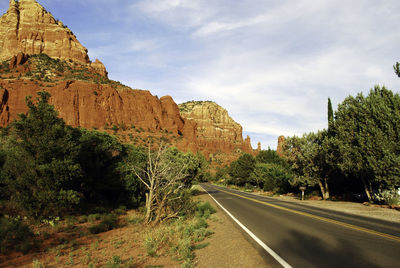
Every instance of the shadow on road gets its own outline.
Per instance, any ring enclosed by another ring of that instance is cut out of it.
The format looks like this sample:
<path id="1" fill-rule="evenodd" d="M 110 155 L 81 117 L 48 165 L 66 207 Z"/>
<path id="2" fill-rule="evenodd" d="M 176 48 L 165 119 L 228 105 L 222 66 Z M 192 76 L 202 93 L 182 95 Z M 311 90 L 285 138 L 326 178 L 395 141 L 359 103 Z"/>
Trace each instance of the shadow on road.
<path id="1" fill-rule="evenodd" d="M 282 241 L 278 248 L 285 248 L 285 252 L 296 252 L 296 257 L 292 257 L 289 259 L 296 259 L 295 263 L 289 263 L 294 267 L 342 267 L 340 268 L 350 267 L 354 268 L 359 267 L 388 267 L 379 263 L 379 260 L 375 260 L 375 262 L 371 262 L 371 256 L 364 256 L 356 245 L 340 239 L 338 239 L 332 243 L 327 243 L 316 237 L 302 234 L 296 231 L 291 231 L 289 235 L 292 239 Z"/>

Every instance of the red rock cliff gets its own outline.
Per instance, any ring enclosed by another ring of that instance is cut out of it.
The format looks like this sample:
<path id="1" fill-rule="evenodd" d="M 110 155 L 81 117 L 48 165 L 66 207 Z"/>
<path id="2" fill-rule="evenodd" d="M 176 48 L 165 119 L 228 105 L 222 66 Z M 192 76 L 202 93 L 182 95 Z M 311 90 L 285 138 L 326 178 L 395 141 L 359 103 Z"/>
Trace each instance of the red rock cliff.
<path id="1" fill-rule="evenodd" d="M 89 128 L 97 128 L 101 129 L 114 126 L 124 126 L 124 128 L 130 128 L 133 126 L 148 131 L 156 132 L 162 130 L 166 130 L 174 134 L 189 133 L 179 112 L 178 107 L 170 97 L 165 97 L 160 100 L 148 91 L 127 89 L 116 89 L 109 85 L 97 85 L 90 82 L 82 81 L 65 81 L 53 86 L 44 88 L 52 95 L 50 101 L 55 107 L 59 114 L 69 125 Z M 0 126 L 4 126 L 16 119 L 18 114 L 26 112 L 25 97 L 29 95 L 36 97 L 36 92 L 44 89 L 36 82 L 23 79 L 11 81 L 2 79 L 0 82 Z M 188 138 L 193 138 L 187 134 Z"/>

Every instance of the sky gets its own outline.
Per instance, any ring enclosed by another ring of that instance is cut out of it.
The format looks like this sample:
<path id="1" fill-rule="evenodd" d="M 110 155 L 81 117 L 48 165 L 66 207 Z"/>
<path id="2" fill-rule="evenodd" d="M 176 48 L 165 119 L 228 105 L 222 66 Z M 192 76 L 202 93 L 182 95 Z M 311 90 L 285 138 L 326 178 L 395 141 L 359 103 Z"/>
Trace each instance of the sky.
<path id="1" fill-rule="evenodd" d="M 193 100 L 212 100 L 228 110 L 230 116 L 243 127 L 243 135 L 251 137 L 254 149 L 260 140 L 263 149 L 276 149 L 278 135 L 291 136 L 320 130 L 327 127 L 327 98 L 331 98 L 334 109 L 348 96 L 362 92 L 366 94 L 375 85 L 384 85 L 395 92 L 400 91 L 400 79 L 394 74 L 393 65 L 400 60 L 399 42 L 400 1 L 396 0 L 240 0 L 117 0 L 37 0 L 49 11 L 71 29 L 80 41 L 88 50 L 92 61 L 98 58 L 106 65 L 110 78 L 136 89 L 145 89 L 158 96 L 171 95 L 177 103 Z M 4 13 L 8 7 L 8 0 L 0 2 L 0 10 Z"/>

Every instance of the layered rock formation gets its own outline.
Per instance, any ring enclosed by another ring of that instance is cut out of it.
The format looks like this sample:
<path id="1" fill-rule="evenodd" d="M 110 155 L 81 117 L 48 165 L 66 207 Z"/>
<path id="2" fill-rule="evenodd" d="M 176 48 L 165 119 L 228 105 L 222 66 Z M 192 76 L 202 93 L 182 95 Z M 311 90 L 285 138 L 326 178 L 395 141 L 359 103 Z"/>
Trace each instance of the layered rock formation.
<path id="1" fill-rule="evenodd" d="M 251 146 L 250 137 L 247 137 L 244 141 L 242 135 L 242 126 L 234 121 L 229 115 L 227 111 L 216 103 L 208 101 L 191 101 L 179 105 L 180 113 L 186 121 L 192 121 L 196 123 L 196 133 L 197 143 L 199 147 L 203 152 L 211 154 L 217 152 L 229 153 L 235 151 L 241 151 L 249 153 L 253 153 L 253 150 Z"/>
<path id="2" fill-rule="evenodd" d="M 88 56 L 87 50 L 77 39 L 70 29 L 64 26 L 62 22 L 57 20 L 38 3 L 34 0 L 22 0 L 18 1 L 10 0 L 9 10 L 0 18 L 0 37 L 0 61 L 8 60 L 19 53 L 30 55 L 43 53 L 49 55 L 50 57 L 65 60 L 71 60 L 91 66 L 105 76 L 107 75 L 104 65 L 99 61 L 91 63 Z"/>
<path id="3" fill-rule="evenodd" d="M 193 126 L 185 125 L 183 120 L 179 113 L 178 107 L 171 97 L 164 97 L 160 99 L 152 95 L 149 91 L 126 89 L 116 89 L 109 85 L 95 85 L 92 83 L 84 81 L 64 81 L 46 89 L 52 96 L 50 101 L 68 125 L 89 128 L 95 128 L 102 129 L 114 126 L 124 126 L 124 128 L 130 128 L 133 126 L 144 131 L 156 132 L 161 130 L 165 130 L 177 135 L 183 135 L 184 132 L 186 137 L 189 141 L 195 138 L 189 134 L 192 133 Z M 0 80 L 0 126 L 4 126 L 16 119 L 18 114 L 26 112 L 25 97 L 29 95 L 34 96 L 43 88 L 36 81 L 17 80 L 12 83 L 4 80 Z"/>

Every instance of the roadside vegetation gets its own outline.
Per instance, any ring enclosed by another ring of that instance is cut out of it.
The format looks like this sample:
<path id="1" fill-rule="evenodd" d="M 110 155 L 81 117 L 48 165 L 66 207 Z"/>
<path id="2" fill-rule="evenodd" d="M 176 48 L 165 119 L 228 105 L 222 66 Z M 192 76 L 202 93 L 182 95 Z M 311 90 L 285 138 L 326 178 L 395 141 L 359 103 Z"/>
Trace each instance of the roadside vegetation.
<path id="1" fill-rule="evenodd" d="M 317 190 L 321 198 L 325 199 L 366 201 L 389 205 L 400 205 L 400 95 L 391 91 L 385 87 L 375 86 L 366 97 L 361 93 L 354 97 L 349 96 L 333 111 L 331 102 L 328 98 L 327 129 L 305 134 L 301 136 L 286 137 L 281 155 L 272 150 L 261 151 L 256 157 L 245 153 L 227 167 L 217 169 L 215 180 L 221 183 L 243 188 L 249 190 L 256 188 L 279 194 L 291 192 L 299 192 L 299 187 L 306 187 L 306 194 L 315 194 Z M 399 62 L 394 67 L 396 74 L 400 77 Z"/>
<path id="2" fill-rule="evenodd" d="M 122 143 L 116 138 L 106 133 L 67 126 L 49 103 L 50 94 L 42 90 L 34 101 L 31 97 L 27 97 L 26 102 L 29 109 L 28 114 L 19 114 L 19 119 L 0 131 L 0 263 L 12 260 L 18 253 L 25 254 L 45 251 L 50 258 L 31 260 L 34 267 L 44 267 L 51 265 L 81 266 L 134 267 L 148 263 L 157 263 L 157 258 L 167 257 L 185 267 L 193 267 L 194 250 L 206 246 L 202 241 L 212 233 L 208 228 L 207 218 L 215 211 L 209 204 L 200 204 L 192 197 L 197 193 L 192 188 L 193 182 L 200 180 L 205 174 L 207 166 L 203 158 L 191 153 L 183 153 L 175 148 L 167 147 L 161 143 L 148 143 L 147 148 Z M 118 241 L 106 242 L 100 237 L 109 237 L 105 234 L 116 231 L 125 233 L 125 238 Z M 101 246 L 107 252 L 110 246 L 121 248 L 120 255 L 99 254 L 95 251 Z"/>

